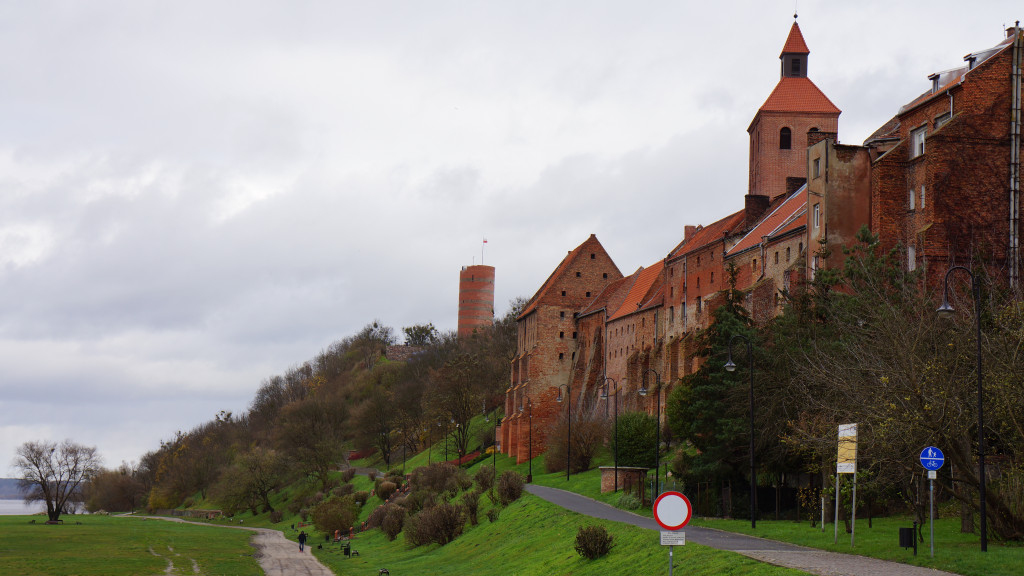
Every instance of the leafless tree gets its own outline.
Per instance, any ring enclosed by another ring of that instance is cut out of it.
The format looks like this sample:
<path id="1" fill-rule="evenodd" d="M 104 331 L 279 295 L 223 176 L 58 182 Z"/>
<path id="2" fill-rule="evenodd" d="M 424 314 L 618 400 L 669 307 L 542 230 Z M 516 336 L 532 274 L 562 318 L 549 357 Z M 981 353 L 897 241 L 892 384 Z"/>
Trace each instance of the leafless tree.
<path id="1" fill-rule="evenodd" d="M 26 493 L 25 502 L 45 501 L 49 520 L 56 521 L 64 513 L 68 512 L 73 505 L 82 501 L 82 490 L 84 485 L 101 470 L 101 460 L 95 447 L 82 446 L 68 439 L 61 443 L 42 441 L 29 441 L 19 446 L 14 463 L 20 473 L 19 485 Z"/>

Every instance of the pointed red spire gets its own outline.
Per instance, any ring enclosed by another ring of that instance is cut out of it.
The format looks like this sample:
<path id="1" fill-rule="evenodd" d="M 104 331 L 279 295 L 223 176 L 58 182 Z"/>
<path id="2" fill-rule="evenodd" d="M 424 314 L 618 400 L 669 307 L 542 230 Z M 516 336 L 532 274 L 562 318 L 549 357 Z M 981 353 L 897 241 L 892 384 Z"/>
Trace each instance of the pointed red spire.
<path id="1" fill-rule="evenodd" d="M 798 23 L 794 22 L 792 26 L 788 37 L 782 50 L 782 54 L 809 54 L 809 50 L 805 42 L 800 29 Z"/>

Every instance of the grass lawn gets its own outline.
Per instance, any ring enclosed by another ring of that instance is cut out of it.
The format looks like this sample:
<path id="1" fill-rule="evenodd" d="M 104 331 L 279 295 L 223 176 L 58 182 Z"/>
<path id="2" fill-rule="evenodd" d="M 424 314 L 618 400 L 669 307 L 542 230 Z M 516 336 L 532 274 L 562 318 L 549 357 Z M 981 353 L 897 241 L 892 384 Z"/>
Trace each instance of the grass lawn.
<path id="1" fill-rule="evenodd" d="M 933 568 L 970 576 L 1007 576 L 1024 574 L 1024 548 L 1017 546 L 1005 546 L 990 540 L 988 552 L 981 553 L 977 534 L 960 534 L 960 518 L 943 518 L 935 520 L 935 559 L 930 558 L 929 526 L 925 525 L 923 530 L 924 542 L 918 544 L 918 555 L 914 558 L 912 549 L 908 550 L 898 547 L 898 527 L 911 527 L 913 521 L 908 517 L 874 518 L 870 529 L 866 519 L 857 519 L 854 547 L 850 546 L 850 534 L 845 533 L 845 527 L 840 524 L 838 542 L 834 544 L 834 524 L 827 524 L 823 533 L 820 526 L 812 527 L 806 522 L 758 520 L 756 529 L 751 529 L 749 520 L 735 520 L 700 518 L 692 519 L 691 524 L 758 536 L 841 553 L 849 553 Z"/>
<path id="2" fill-rule="evenodd" d="M 361 555 L 347 560 L 335 543 L 313 552 L 337 574 L 368 574 L 385 567 L 393 574 L 407 574 L 448 576 L 468 574 L 512 576 L 591 575 L 664 573 L 667 569 L 668 549 L 659 545 L 658 533 L 617 523 L 587 518 L 564 510 L 526 493 L 521 499 L 501 511 L 496 523 L 489 523 L 484 513 L 492 506 L 486 496 L 481 499 L 480 524 L 475 527 L 467 525 L 465 533 L 447 546 L 432 545 L 409 549 L 401 533 L 394 542 L 389 542 L 381 531 L 373 530 L 358 535 L 352 545 Z M 689 543 L 684 547 L 675 547 L 675 569 L 689 575 L 720 575 L 739 574 L 755 576 L 793 575 L 804 573 L 760 563 L 735 553 L 724 552 Z M 614 537 L 614 547 L 606 557 L 591 561 L 580 557 L 574 549 L 576 531 L 581 525 L 603 524 Z"/>
<path id="3" fill-rule="evenodd" d="M 253 556 L 254 550 L 249 544 L 252 533 L 247 531 L 187 525 L 157 520 L 100 516 L 64 516 L 65 525 L 44 525 L 45 517 L 37 516 L 0 516 L 0 574 L 107 576 L 142 574 L 210 574 L 257 575 L 263 572 Z"/>

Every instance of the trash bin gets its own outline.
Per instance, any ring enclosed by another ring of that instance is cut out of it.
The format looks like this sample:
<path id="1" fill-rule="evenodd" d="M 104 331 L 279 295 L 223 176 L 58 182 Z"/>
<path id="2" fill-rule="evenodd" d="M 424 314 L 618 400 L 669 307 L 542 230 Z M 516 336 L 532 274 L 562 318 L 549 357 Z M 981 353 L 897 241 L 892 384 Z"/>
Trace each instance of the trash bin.
<path id="1" fill-rule="evenodd" d="M 905 548 L 910 548 L 914 547 L 914 532 L 913 528 L 899 528 L 899 546 Z"/>

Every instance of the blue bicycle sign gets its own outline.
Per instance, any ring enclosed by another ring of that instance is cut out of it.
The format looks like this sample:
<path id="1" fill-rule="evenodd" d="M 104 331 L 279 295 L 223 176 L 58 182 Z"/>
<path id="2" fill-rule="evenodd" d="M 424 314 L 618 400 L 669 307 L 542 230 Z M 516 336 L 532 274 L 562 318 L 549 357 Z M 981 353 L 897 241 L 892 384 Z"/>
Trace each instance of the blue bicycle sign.
<path id="1" fill-rule="evenodd" d="M 941 450 L 935 447 L 927 447 L 920 453 L 920 461 L 923 467 L 928 470 L 933 471 L 940 469 L 944 462 L 944 455 Z"/>

